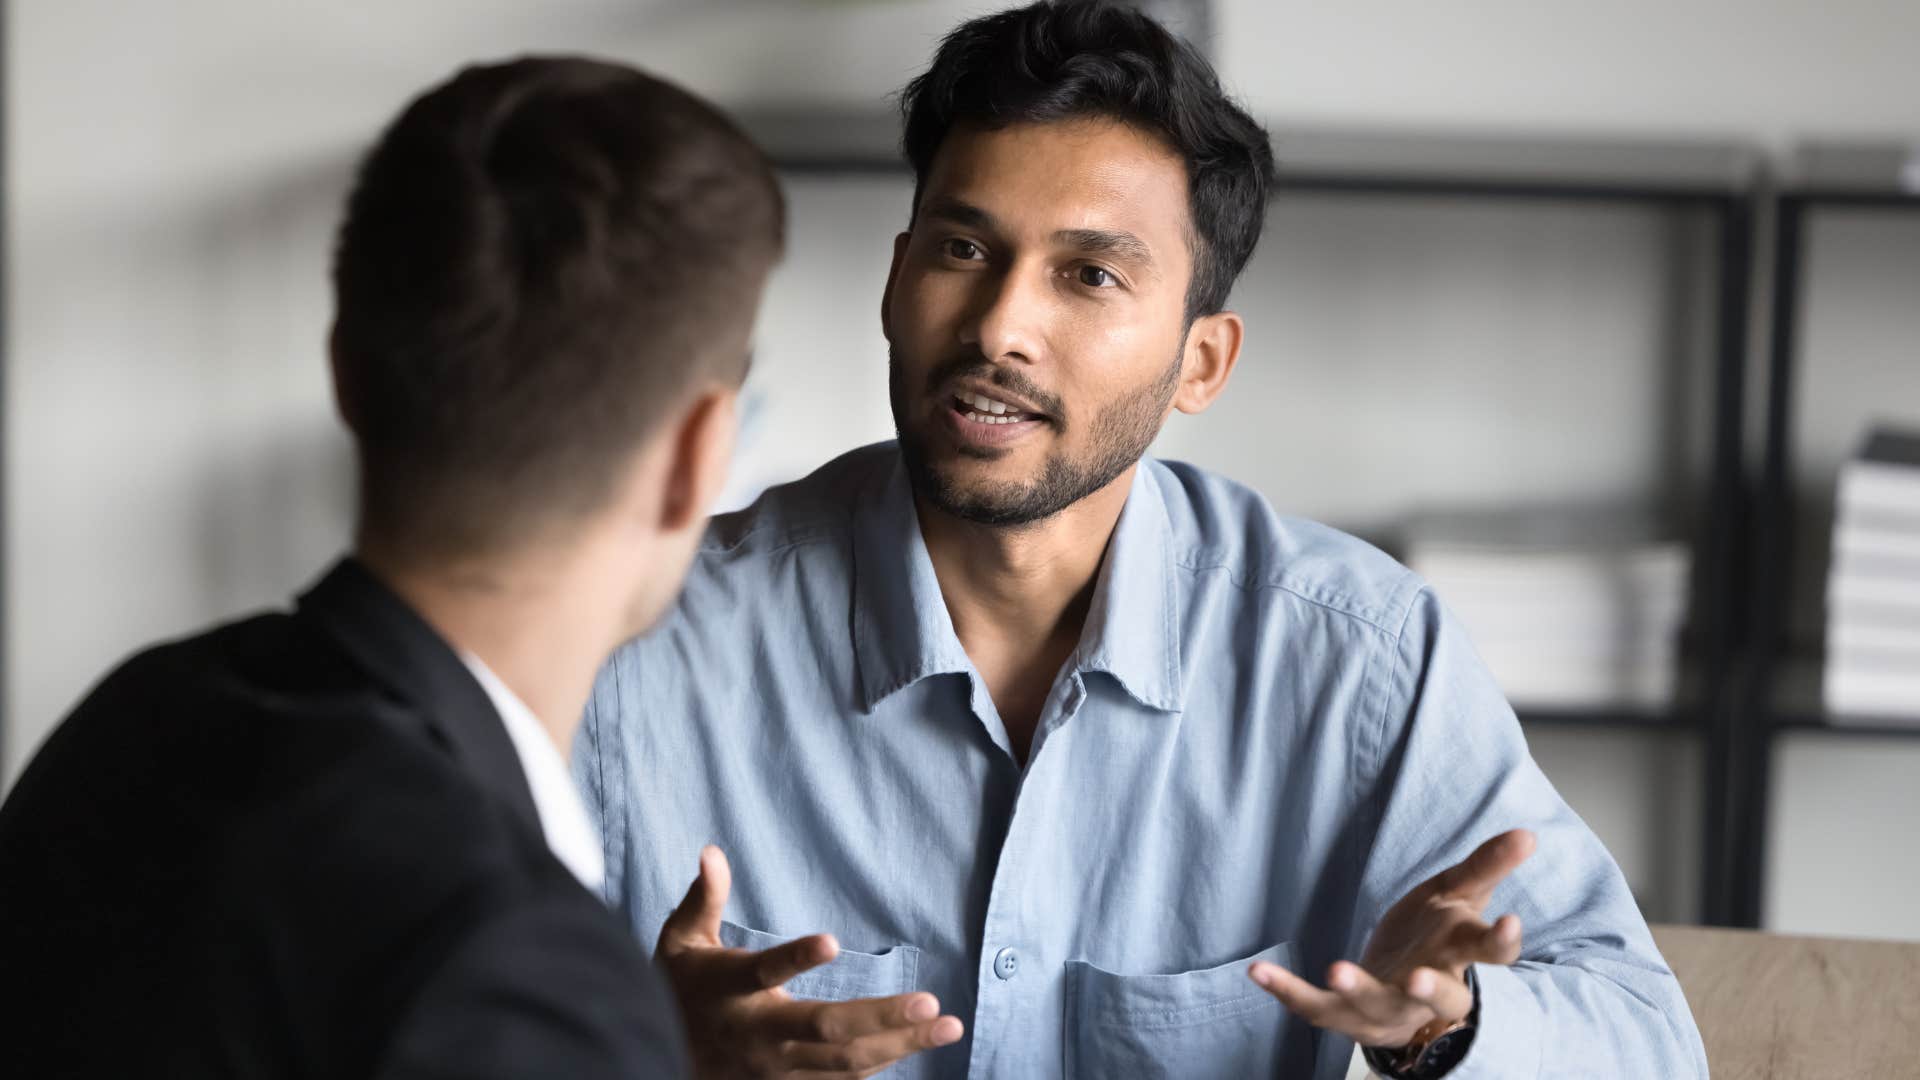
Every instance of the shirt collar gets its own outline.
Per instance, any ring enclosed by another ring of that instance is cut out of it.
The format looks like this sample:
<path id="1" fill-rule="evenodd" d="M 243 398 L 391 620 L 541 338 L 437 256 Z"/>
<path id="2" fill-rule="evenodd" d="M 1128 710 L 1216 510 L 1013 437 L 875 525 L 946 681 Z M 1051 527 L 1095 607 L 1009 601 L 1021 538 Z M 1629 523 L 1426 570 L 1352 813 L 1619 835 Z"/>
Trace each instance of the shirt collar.
<path id="1" fill-rule="evenodd" d="M 853 532 L 854 615 L 853 629 L 863 711 L 868 711 L 897 691 L 935 674 L 970 673 L 973 667 L 955 633 L 920 529 L 905 466 L 896 452 L 891 467 L 880 474 L 875 488 L 864 493 L 856 510 Z"/>
<path id="2" fill-rule="evenodd" d="M 1184 708 L 1184 679 L 1175 574 L 1171 558 L 1171 528 L 1153 462 L 1144 458 L 1135 470 L 1131 489 L 1109 544 L 1074 662 L 1080 670 L 1106 672 L 1140 703 L 1160 711 L 1177 712 Z"/>
<path id="3" fill-rule="evenodd" d="M 500 717 L 524 771 L 546 840 L 552 853 L 589 890 L 600 894 L 605 878 L 604 854 L 566 765 L 552 739 L 528 706 L 478 656 L 461 650 L 460 658 L 486 693 Z"/>
<path id="4" fill-rule="evenodd" d="M 974 670 L 953 628 L 920 528 L 904 464 L 896 454 L 874 489 L 865 492 L 856 511 L 853 533 L 854 643 L 863 710 L 869 711 L 895 692 L 935 674 L 969 673 Z M 1105 672 L 1142 705 L 1175 713 L 1183 707 L 1184 688 L 1168 519 L 1151 463 L 1144 460 L 1135 471 L 1132 487 L 1105 556 L 1082 638 L 1071 662 L 1077 670 Z"/>

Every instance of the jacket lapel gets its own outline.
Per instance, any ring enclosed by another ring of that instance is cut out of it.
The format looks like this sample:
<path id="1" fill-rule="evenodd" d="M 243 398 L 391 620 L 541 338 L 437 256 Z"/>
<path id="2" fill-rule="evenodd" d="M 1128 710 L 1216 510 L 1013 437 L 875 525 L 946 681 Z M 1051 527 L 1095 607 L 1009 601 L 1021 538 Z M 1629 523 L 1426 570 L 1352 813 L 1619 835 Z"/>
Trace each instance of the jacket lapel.
<path id="1" fill-rule="evenodd" d="M 297 617 L 307 619 L 385 690 L 418 709 L 436 740 L 487 789 L 516 810 L 537 833 L 541 827 L 523 767 L 501 720 L 487 695 L 450 645 L 420 616 L 354 558 L 343 559 L 298 600 Z"/>

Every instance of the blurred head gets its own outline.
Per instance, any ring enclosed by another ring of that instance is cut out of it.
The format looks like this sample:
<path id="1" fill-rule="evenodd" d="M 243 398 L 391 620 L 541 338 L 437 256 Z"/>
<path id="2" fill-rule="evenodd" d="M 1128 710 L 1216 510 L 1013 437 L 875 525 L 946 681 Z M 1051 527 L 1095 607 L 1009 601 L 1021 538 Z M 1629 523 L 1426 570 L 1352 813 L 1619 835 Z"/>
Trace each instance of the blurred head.
<path id="1" fill-rule="evenodd" d="M 1068 0 L 1039 3 L 967 22 L 944 39 L 929 69 L 903 91 L 904 151 L 917 177 L 912 219 L 897 241 L 882 314 L 890 351 L 890 392 L 900 444 L 918 495 L 944 511 L 984 524 L 1019 525 L 1045 519 L 1114 482 L 1141 457 L 1172 410 L 1200 412 L 1219 394 L 1238 356 L 1244 328 L 1225 303 L 1261 232 L 1274 166 L 1265 131 L 1225 95 L 1207 61 L 1152 19 L 1122 5 Z"/>
<path id="2" fill-rule="evenodd" d="M 413 102 L 384 134 L 363 165 L 340 232 L 334 267 L 337 313 L 332 348 L 337 397 L 360 452 L 360 543 L 404 564 L 448 564 L 596 542 L 610 559 L 609 588 L 627 587 L 632 631 L 646 627 L 670 601 L 694 551 L 708 505 L 723 480 L 733 436 L 733 403 L 748 364 L 750 328 L 766 276 L 783 249 L 784 206 L 768 162 L 734 125 L 705 103 L 669 84 L 622 66 L 583 59 L 537 58 L 468 69 Z"/>

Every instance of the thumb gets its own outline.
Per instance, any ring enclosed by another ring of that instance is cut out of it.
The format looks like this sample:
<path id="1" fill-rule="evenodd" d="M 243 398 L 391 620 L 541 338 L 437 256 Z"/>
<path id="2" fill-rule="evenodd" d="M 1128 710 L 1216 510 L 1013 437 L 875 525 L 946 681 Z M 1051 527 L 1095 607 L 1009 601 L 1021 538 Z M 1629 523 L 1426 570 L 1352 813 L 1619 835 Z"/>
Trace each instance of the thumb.
<path id="1" fill-rule="evenodd" d="M 719 846 L 707 845 L 700 853 L 698 873 L 684 898 L 663 924 L 659 941 L 659 952 L 672 952 L 695 947 L 720 947 L 720 922 L 730 891 L 731 873 L 727 859 Z"/>

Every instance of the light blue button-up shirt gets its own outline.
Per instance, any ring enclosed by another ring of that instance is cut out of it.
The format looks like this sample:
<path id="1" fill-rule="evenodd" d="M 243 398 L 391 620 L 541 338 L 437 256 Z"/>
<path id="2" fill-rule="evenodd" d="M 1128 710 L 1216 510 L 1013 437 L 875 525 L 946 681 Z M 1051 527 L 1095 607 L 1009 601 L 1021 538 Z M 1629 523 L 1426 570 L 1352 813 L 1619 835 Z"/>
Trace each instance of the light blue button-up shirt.
<path id="1" fill-rule="evenodd" d="M 1024 769 L 946 611 L 895 447 L 857 450 L 713 523 L 676 610 L 656 633 L 619 651 L 598 681 L 574 765 L 605 835 L 609 895 L 649 943 L 690 884 L 703 843 L 723 845 L 735 869 L 724 939 L 754 949 L 818 931 L 836 935 L 842 956 L 788 986 L 798 996 L 839 999 L 928 990 L 968 1025 L 965 1041 L 903 1061 L 889 1076 L 1010 1078 L 1344 1076 L 1352 1044 L 1294 1018 L 1246 977 L 1250 961 L 1267 958 L 1319 982 L 1334 959 L 1356 959 L 1388 906 L 1498 832 L 1520 826 L 1538 833 L 1538 852 L 1496 891 L 1489 917 L 1513 911 L 1525 924 L 1524 958 L 1511 968 L 1478 965 L 1479 1033 L 1455 1077 L 1704 1078 L 1707 1066 L 1693 1019 L 1613 860 L 1531 761 L 1513 713 L 1458 625 L 1417 577 L 1370 546 L 1319 525 L 1278 516 L 1256 493 L 1187 465 L 1141 463 L 1103 564 L 1080 644 L 1053 685 Z"/>

